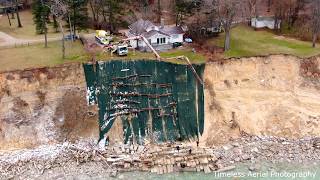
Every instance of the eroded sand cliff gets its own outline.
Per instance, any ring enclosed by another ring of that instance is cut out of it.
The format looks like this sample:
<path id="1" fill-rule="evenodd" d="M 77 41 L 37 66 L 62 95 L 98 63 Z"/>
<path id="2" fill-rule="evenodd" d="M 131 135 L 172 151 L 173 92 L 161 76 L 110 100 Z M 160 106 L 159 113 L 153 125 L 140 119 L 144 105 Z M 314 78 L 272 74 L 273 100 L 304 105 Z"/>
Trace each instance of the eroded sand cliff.
<path id="1" fill-rule="evenodd" d="M 217 62 L 207 62 L 204 75 L 205 85 L 205 130 L 203 135 L 200 139 L 202 144 L 207 146 L 223 144 L 233 138 L 239 137 L 241 133 L 257 135 L 268 135 L 292 138 L 300 138 L 306 136 L 320 136 L 320 57 L 307 59 L 300 59 L 294 56 L 280 55 L 271 55 L 273 56 L 235 59 L 230 59 Z M 82 64 L 69 64 L 57 67 L 6 72 L 0 73 L 0 150 L 31 147 L 43 144 L 48 144 L 67 140 L 73 141 L 83 138 L 91 138 L 98 139 L 98 126 L 97 107 L 88 107 L 86 101 L 86 85 Z"/>
<path id="2" fill-rule="evenodd" d="M 42 68 L 19 71 L 4 72 L 0 74 L 0 149 L 10 149 L 32 147 L 39 145 L 60 142 L 66 140 L 76 140 L 80 138 L 89 138 L 98 136 L 98 125 L 95 107 L 88 107 L 86 100 L 86 86 L 82 66 L 81 64 L 67 64 L 62 66 L 51 68 Z"/>
<path id="3" fill-rule="evenodd" d="M 235 59 L 231 59 L 224 61 L 207 63 L 204 75 L 205 83 L 205 132 L 201 139 L 202 143 L 207 145 L 220 144 L 227 141 L 231 138 L 235 138 L 239 137 L 240 133 L 247 133 L 257 135 L 278 136 L 292 138 L 300 138 L 304 136 L 320 136 L 320 58 L 300 59 L 296 57 L 284 55 L 274 55 L 266 57 L 258 57 Z"/>

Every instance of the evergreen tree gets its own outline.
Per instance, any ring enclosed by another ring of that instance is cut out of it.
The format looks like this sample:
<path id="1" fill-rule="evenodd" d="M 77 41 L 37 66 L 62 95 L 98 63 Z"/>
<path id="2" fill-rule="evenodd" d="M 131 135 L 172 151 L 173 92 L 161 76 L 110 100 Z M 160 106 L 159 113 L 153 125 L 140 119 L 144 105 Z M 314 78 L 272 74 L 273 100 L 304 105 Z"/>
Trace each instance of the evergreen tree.
<path id="1" fill-rule="evenodd" d="M 120 17 L 124 14 L 124 10 L 123 4 L 127 1 L 123 0 L 104 0 L 104 4 L 103 13 L 105 23 L 108 16 L 108 22 L 110 31 L 114 32 L 115 31 L 117 26 L 122 22 Z"/>
<path id="2" fill-rule="evenodd" d="M 36 26 L 36 32 L 37 34 L 41 34 L 46 33 L 47 29 L 46 25 L 49 21 L 49 15 L 50 11 L 49 7 L 44 5 L 42 2 L 42 0 L 33 0 L 32 7 L 33 20 Z"/>
<path id="3" fill-rule="evenodd" d="M 71 28 L 73 28 L 69 30 L 72 31 L 76 36 L 76 31 L 86 30 L 88 27 L 88 7 L 87 9 L 88 0 L 67 0 L 67 3 L 69 7 L 69 13 L 68 15 L 69 17 L 65 17 L 65 19 L 68 25 L 67 27 Z M 71 22 L 71 26 L 68 24 Z M 69 22 L 69 18 L 70 16 L 70 22 Z"/>

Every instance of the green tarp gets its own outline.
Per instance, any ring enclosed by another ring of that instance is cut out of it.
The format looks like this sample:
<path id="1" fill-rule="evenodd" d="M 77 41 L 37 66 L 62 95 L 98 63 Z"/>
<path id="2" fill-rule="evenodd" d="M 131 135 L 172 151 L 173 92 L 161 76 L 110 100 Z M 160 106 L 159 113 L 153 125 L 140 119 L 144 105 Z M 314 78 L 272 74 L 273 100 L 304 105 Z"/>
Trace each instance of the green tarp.
<path id="1" fill-rule="evenodd" d="M 181 65 L 163 62 L 147 60 L 131 61 L 118 61 L 98 62 L 94 68 L 92 64 L 84 64 L 84 68 L 87 85 L 87 97 L 89 104 L 98 104 L 99 110 L 100 141 L 111 128 L 116 120 L 122 121 L 124 135 L 124 143 L 136 143 L 143 144 L 146 137 L 155 142 L 171 141 L 191 139 L 195 139 L 203 133 L 204 123 L 204 99 L 203 86 L 198 82 L 191 69 L 186 65 Z M 205 65 L 193 65 L 198 74 L 202 77 Z"/>

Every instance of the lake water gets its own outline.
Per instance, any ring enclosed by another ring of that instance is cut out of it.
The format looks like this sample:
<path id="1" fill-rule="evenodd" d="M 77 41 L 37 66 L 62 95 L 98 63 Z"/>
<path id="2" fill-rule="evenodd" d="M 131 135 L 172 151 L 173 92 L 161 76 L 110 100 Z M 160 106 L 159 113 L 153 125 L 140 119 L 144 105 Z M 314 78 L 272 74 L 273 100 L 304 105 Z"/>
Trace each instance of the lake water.
<path id="1" fill-rule="evenodd" d="M 249 164 L 238 164 L 236 169 L 230 171 L 218 173 L 214 172 L 208 174 L 202 173 L 185 172 L 179 173 L 173 173 L 162 175 L 158 175 L 153 173 L 139 172 L 135 172 L 123 173 L 117 177 L 121 179 L 139 180 L 152 179 L 152 180 L 156 179 L 161 180 L 165 179 L 184 180 L 207 180 L 224 179 L 228 180 L 229 179 L 236 180 L 240 179 L 251 180 L 264 179 L 262 180 L 276 179 L 274 180 L 291 179 L 316 180 L 320 179 L 320 168 L 319 164 L 310 163 L 302 165 L 300 164 L 291 164 L 287 163 L 279 164 L 272 164 L 264 163 L 256 172 L 252 172 L 248 170 Z"/>

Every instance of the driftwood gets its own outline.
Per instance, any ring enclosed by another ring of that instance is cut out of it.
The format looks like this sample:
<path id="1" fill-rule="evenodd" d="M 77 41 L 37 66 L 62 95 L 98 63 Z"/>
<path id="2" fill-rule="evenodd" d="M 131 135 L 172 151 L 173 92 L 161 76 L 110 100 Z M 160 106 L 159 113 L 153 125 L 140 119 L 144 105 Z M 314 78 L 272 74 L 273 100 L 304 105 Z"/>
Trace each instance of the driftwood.
<path id="1" fill-rule="evenodd" d="M 151 77 L 151 75 L 141 75 L 135 74 L 131 75 L 122 77 L 115 77 L 111 79 L 115 81 L 116 80 L 125 80 L 138 77 Z"/>
<path id="2" fill-rule="evenodd" d="M 111 92 L 110 95 L 112 96 L 121 97 L 119 96 L 124 97 L 134 97 L 145 96 L 149 98 L 158 98 L 163 97 L 172 96 L 172 93 L 158 94 L 144 94 L 136 92 L 122 93 L 115 93 Z"/>
<path id="3" fill-rule="evenodd" d="M 19 176 L 27 171 L 36 174 L 42 174 L 47 170 L 57 167 L 68 166 L 68 164 L 73 163 L 80 165 L 84 163 L 91 162 L 101 163 L 102 164 L 111 171 L 116 170 L 119 172 L 132 171 L 136 170 L 153 172 L 159 174 L 183 171 L 199 171 L 211 172 L 212 167 L 216 167 L 217 158 L 211 153 L 213 152 L 200 148 L 195 148 L 178 144 L 167 144 L 166 143 L 156 146 L 144 146 L 138 145 L 134 146 L 122 145 L 117 145 L 112 148 L 109 148 L 100 150 L 95 147 L 85 148 L 74 146 L 68 146 L 63 149 L 58 156 L 47 159 L 43 157 L 41 158 L 33 158 L 25 160 L 19 160 L 15 162 L 0 162 L 0 179 L 5 178 L 13 178 Z M 179 151 L 176 150 L 176 146 L 180 147 Z M 191 148 L 193 153 L 188 153 Z"/>
<path id="4" fill-rule="evenodd" d="M 158 118 L 165 117 L 176 117 L 177 113 L 169 113 L 167 114 L 161 114 L 157 115 Z"/>
<path id="5" fill-rule="evenodd" d="M 139 109 L 135 107 L 119 107 L 115 108 L 107 109 L 108 112 L 116 111 L 116 112 L 109 115 L 106 119 L 112 118 L 124 115 L 137 114 L 146 111 L 151 111 L 155 110 L 164 111 L 164 108 L 171 108 L 176 106 L 176 103 L 173 103 L 166 106 L 160 107 L 153 107 L 143 108 Z M 158 117 L 173 116 L 175 119 L 177 115 L 177 113 L 175 112 L 173 113 L 161 113 L 156 116 Z"/>
<path id="6" fill-rule="evenodd" d="M 135 74 L 131 75 L 123 77 L 115 77 L 111 79 L 113 80 L 124 80 L 133 78 L 138 77 L 138 74 Z"/>
<path id="7" fill-rule="evenodd" d="M 132 104 L 139 104 L 142 102 L 131 100 L 116 100 L 115 103 L 118 104 L 123 104 L 127 103 Z"/>
<path id="8" fill-rule="evenodd" d="M 110 84 L 110 86 L 117 87 L 136 87 L 143 86 L 152 87 L 167 88 L 171 88 L 172 86 L 172 84 L 168 83 L 169 84 L 163 83 L 158 84 L 160 83 L 128 83 L 116 82 L 112 82 L 114 83 Z"/>

